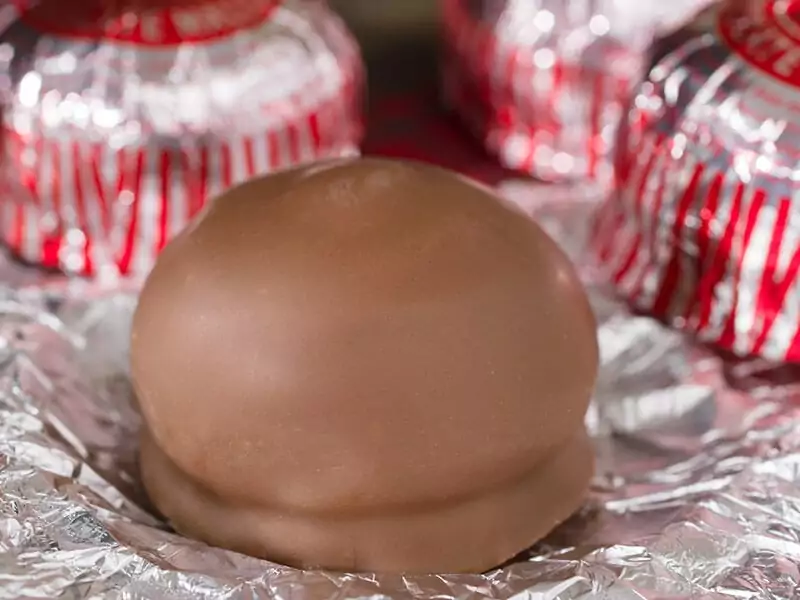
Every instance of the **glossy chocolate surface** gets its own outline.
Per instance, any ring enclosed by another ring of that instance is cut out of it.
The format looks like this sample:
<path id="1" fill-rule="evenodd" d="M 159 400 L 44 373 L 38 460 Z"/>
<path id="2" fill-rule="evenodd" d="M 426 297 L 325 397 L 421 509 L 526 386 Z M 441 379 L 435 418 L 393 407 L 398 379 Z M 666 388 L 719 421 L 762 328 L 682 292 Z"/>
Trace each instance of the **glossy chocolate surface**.
<path id="1" fill-rule="evenodd" d="M 142 452 L 142 477 L 154 503 L 179 531 L 210 543 L 293 566 L 350 571 L 415 572 L 477 572 L 496 566 L 540 539 L 581 505 L 592 471 L 592 451 L 582 423 L 596 376 L 598 358 L 594 321 L 583 290 L 567 258 L 541 229 L 480 187 L 443 170 L 411 163 L 364 159 L 320 164 L 249 182 L 225 194 L 163 252 L 142 293 L 132 336 L 132 376 L 146 422 Z"/>

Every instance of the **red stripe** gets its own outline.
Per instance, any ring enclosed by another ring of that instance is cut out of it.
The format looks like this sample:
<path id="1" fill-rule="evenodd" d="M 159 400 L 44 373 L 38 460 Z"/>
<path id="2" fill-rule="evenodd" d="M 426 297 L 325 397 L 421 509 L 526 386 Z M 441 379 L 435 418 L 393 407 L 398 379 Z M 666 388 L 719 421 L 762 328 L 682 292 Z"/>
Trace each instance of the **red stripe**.
<path id="1" fill-rule="evenodd" d="M 614 142 L 620 146 L 614 153 L 613 167 L 616 183 L 625 182 L 629 176 L 631 168 L 635 161 L 630 160 L 643 145 L 644 137 L 643 133 L 644 129 L 645 115 L 642 110 L 631 106 L 628 113 L 623 112 Z M 628 107 L 628 99 L 623 90 L 627 93 L 628 85 L 624 80 L 615 80 L 615 96 L 614 101 L 623 107 Z M 663 140 L 663 136 L 658 136 L 660 144 Z"/>
<path id="2" fill-rule="evenodd" d="M 107 233 L 111 226 L 111 216 L 109 208 L 110 199 L 106 195 L 106 183 L 102 175 L 102 164 L 104 147 L 99 144 L 93 144 L 91 150 L 90 165 L 95 191 L 95 195 L 98 201 L 104 231 Z M 116 177 L 119 179 L 119 169 Z"/>
<path id="3" fill-rule="evenodd" d="M 776 278 L 778 263 L 785 234 L 789 226 L 789 218 L 792 207 L 792 200 L 788 198 L 782 198 L 779 205 L 761 281 L 756 298 L 756 314 L 760 317 L 761 329 L 755 341 L 753 352 L 760 353 L 777 319 L 785 304 L 788 292 L 792 285 L 797 282 L 797 278 L 800 273 L 800 246 L 796 247 L 788 265 L 785 273 L 780 279 Z"/>
<path id="4" fill-rule="evenodd" d="M 786 356 L 787 360 L 794 362 L 800 361 L 800 324 L 796 329 L 795 333 L 788 349 Z"/>
<path id="5" fill-rule="evenodd" d="M 490 76 L 490 95 L 488 99 L 489 105 L 495 107 L 491 124 L 499 148 L 505 148 L 511 133 L 521 124 L 514 96 L 517 83 L 515 78 L 517 70 L 523 68 L 518 52 L 509 52 L 501 66 L 500 64 L 501 73 L 499 83 Z M 494 58 L 494 53 L 487 59 L 491 62 Z M 492 65 L 488 64 L 489 68 L 491 73 Z"/>
<path id="6" fill-rule="evenodd" d="M 630 270 L 639 254 L 642 238 L 641 229 L 633 236 L 633 243 L 631 244 L 627 254 L 623 260 L 619 269 L 613 274 L 612 278 L 615 283 L 620 283 L 627 273 Z"/>
<path id="7" fill-rule="evenodd" d="M 42 241 L 42 249 L 41 260 L 43 265 L 50 267 L 57 268 L 61 233 L 59 221 L 55 228 L 48 228 Z M 57 215 L 55 208 L 55 189 L 54 182 L 51 178 L 47 187 L 49 191 L 53 206 L 48 207 L 47 210 L 52 210 L 53 214 Z M 41 181 L 44 176 L 43 170 L 45 165 L 44 160 L 37 160 L 37 180 Z M 41 157 L 44 157 L 46 152 L 51 148 L 52 144 L 48 144 L 47 146 L 43 145 Z"/>
<path id="8" fill-rule="evenodd" d="M 309 131 L 311 138 L 311 142 L 316 155 L 322 147 L 322 138 L 319 125 L 319 115 L 315 110 L 308 118 Z M 252 142 L 250 142 L 251 146 Z"/>
<path id="9" fill-rule="evenodd" d="M 650 225 L 653 230 L 653 234 L 650 240 L 650 250 L 654 255 L 658 244 L 656 232 L 657 228 L 657 223 L 660 216 L 667 187 L 667 179 L 669 174 L 670 176 L 673 170 L 665 168 L 663 164 L 658 182 L 658 186 L 654 203 L 651 213 Z"/>
<path id="10" fill-rule="evenodd" d="M 563 125 L 560 121 L 558 114 L 555 108 L 561 101 L 561 96 L 568 84 L 567 79 L 567 73 L 561 61 L 557 59 L 552 69 L 552 81 L 551 96 L 548 103 L 548 107 L 545 116 L 546 120 L 544 124 L 546 129 L 553 134 L 552 146 L 557 149 L 561 147 L 562 143 L 560 138 L 563 130 Z M 540 128 L 544 125 L 540 121 L 538 124 Z"/>
<path id="11" fill-rule="evenodd" d="M 300 144 L 301 146 L 299 129 L 297 123 L 293 122 L 288 125 L 288 133 L 289 153 L 291 164 L 297 164 L 300 160 L 301 155 Z"/>
<path id="12" fill-rule="evenodd" d="M 327 149 L 336 146 L 338 140 L 331 135 L 332 125 L 335 119 L 340 119 L 338 112 L 335 109 L 334 102 L 329 102 L 329 105 L 322 109 L 317 117 L 317 128 L 320 142 L 320 147 Z"/>
<path id="13" fill-rule="evenodd" d="M 123 250 L 124 239 L 122 237 L 125 233 L 125 224 L 121 217 L 124 207 L 122 202 L 125 195 L 127 182 L 131 178 L 128 172 L 129 154 L 124 148 L 119 148 L 113 155 L 116 171 L 116 178 L 114 182 L 113 195 L 107 200 L 108 212 L 107 237 L 110 241 L 110 250 L 119 268 L 119 255 Z M 100 179 L 100 184 L 104 187 L 107 183 Z"/>
<path id="14" fill-rule="evenodd" d="M 169 223 L 171 207 L 171 176 L 172 172 L 171 157 L 169 151 L 163 150 L 160 155 L 159 160 L 160 205 L 160 213 L 158 219 L 158 228 L 156 246 L 156 252 L 160 253 L 166 245 L 169 238 Z"/>
<path id="15" fill-rule="evenodd" d="M 124 247 L 120 244 L 124 244 L 125 240 L 122 236 L 127 236 L 127 230 L 123 229 L 124 223 L 118 222 L 122 213 L 122 205 L 123 195 L 126 191 L 126 186 L 130 184 L 131 173 L 129 173 L 130 155 L 124 148 L 120 148 L 115 152 L 116 172 L 115 195 L 108 204 L 109 208 L 109 238 L 113 240 L 115 246 L 111 249 L 114 255 L 118 257 L 120 252 L 124 252 Z M 131 207 L 127 207 L 128 212 Z M 119 266 L 119 259 L 117 263 Z"/>
<path id="16" fill-rule="evenodd" d="M 735 261 L 733 281 L 734 291 L 734 298 L 732 307 L 720 339 L 720 344 L 731 349 L 736 341 L 736 317 L 738 312 L 739 296 L 739 290 L 744 258 L 747 252 L 757 220 L 759 214 L 766 200 L 766 193 L 762 190 L 757 190 L 753 195 L 747 214 L 744 231 L 740 237 L 741 242 L 737 248 L 734 242 L 739 241 L 736 236 L 738 231 L 734 233 L 727 255 L 729 259 Z M 731 228 L 737 228 L 740 222 L 732 220 Z"/>
<path id="17" fill-rule="evenodd" d="M 51 188 L 52 208 L 57 220 L 57 228 L 54 233 L 52 247 L 45 252 L 53 260 L 47 265 L 55 267 L 60 267 L 60 257 L 62 246 L 64 242 L 63 237 L 65 233 L 62 217 L 62 188 L 61 165 L 61 151 L 58 142 L 53 141 L 51 147 L 52 175 Z"/>
<path id="18" fill-rule="evenodd" d="M 592 74 L 592 83 L 590 105 L 590 126 L 589 147 L 587 148 L 588 164 L 588 175 L 593 178 L 597 175 L 597 169 L 599 162 L 599 154 L 603 151 L 602 128 L 601 117 L 604 104 L 603 92 L 606 75 L 600 72 L 596 72 Z"/>
<path id="19" fill-rule="evenodd" d="M 660 290 L 654 304 L 653 309 L 656 315 L 661 316 L 666 315 L 680 281 L 681 274 L 681 264 L 683 257 L 681 249 L 683 233 L 685 229 L 689 210 L 697 194 L 700 181 L 705 168 L 704 164 L 698 164 L 695 168 L 690 182 L 676 208 L 675 220 L 672 230 L 672 239 L 668 242 L 673 249 Z"/>
<path id="20" fill-rule="evenodd" d="M 189 207 L 188 214 L 190 219 L 194 217 L 204 206 L 207 195 L 209 172 L 209 150 L 207 146 L 202 146 L 199 151 L 199 165 L 189 163 L 191 159 L 189 155 L 185 150 L 182 154 L 182 158 L 184 166 L 185 186 L 188 191 L 188 197 Z"/>
<path id="21" fill-rule="evenodd" d="M 220 148 L 221 170 L 223 185 L 225 189 L 229 188 L 232 184 L 233 179 L 232 174 L 232 163 L 231 150 L 228 142 L 223 141 Z"/>
<path id="22" fill-rule="evenodd" d="M 697 284 L 697 292 L 685 308 L 683 317 L 687 320 L 698 311 L 703 312 L 705 303 L 712 299 L 708 296 L 713 292 L 713 288 L 708 287 L 707 281 L 713 257 L 708 254 L 712 235 L 712 225 L 716 224 L 716 218 L 724 174 L 716 173 L 712 180 L 705 198 L 704 206 L 699 212 L 700 223 L 697 228 L 696 242 L 697 252 L 695 259 L 695 272 L 699 277 Z"/>
<path id="23" fill-rule="evenodd" d="M 608 231 L 604 242 L 598 249 L 598 256 L 602 262 L 608 262 L 615 247 L 619 230 L 623 227 L 628 216 L 625 206 L 628 200 L 629 194 L 633 194 L 633 201 L 637 206 L 641 201 L 643 187 L 649 178 L 654 162 L 659 154 L 658 141 L 656 141 L 645 164 L 639 169 L 634 170 L 641 178 L 635 190 L 631 191 L 627 186 L 629 180 L 619 187 L 619 191 L 613 193 L 611 197 L 606 201 L 607 205 L 614 208 L 616 213 L 612 222 L 606 224 Z M 632 162 L 637 161 L 632 156 Z"/>
<path id="24" fill-rule="evenodd" d="M 33 144 L 33 163 L 26 168 L 27 180 L 23 183 L 30 193 L 30 196 L 35 204 L 39 209 L 44 210 L 44 204 L 39 191 L 39 175 L 42 164 L 42 157 L 44 149 L 44 141 L 41 135 L 37 135 Z M 37 251 L 39 255 L 35 260 L 39 261 L 46 265 L 47 242 L 52 237 L 51 232 L 43 230 L 41 222 L 34 225 L 41 233 L 40 246 Z M 25 227 L 32 226 L 26 222 Z"/>
<path id="25" fill-rule="evenodd" d="M 503 105 L 511 105 L 514 103 L 516 88 L 519 81 L 518 74 L 520 70 L 524 73 L 528 60 L 523 60 L 518 50 L 509 53 L 502 65 L 502 74 L 501 78 L 500 89 L 494 92 L 500 96 L 495 99 L 500 101 Z M 518 115 L 512 114 L 514 121 L 518 121 Z M 506 125 L 511 125 L 511 123 L 506 123 Z"/>
<path id="26" fill-rule="evenodd" d="M 42 201 L 39 192 L 38 179 L 37 175 L 41 166 L 44 149 L 44 140 L 41 135 L 37 135 L 34 144 L 34 162 L 32 166 L 29 170 L 32 179 L 28 184 L 29 189 L 39 205 L 41 205 Z"/>
<path id="27" fill-rule="evenodd" d="M 119 268 L 121 273 L 125 274 L 129 272 L 133 255 L 137 240 L 138 228 L 138 214 L 141 192 L 141 186 L 143 177 L 145 161 L 145 153 L 144 149 L 138 149 L 134 157 L 135 162 L 133 170 L 124 170 L 126 174 L 124 188 L 133 195 L 133 201 L 129 207 L 129 213 L 130 217 L 127 228 L 125 232 L 125 238 L 123 250 L 119 260 Z"/>
<path id="28" fill-rule="evenodd" d="M 744 190 L 744 184 L 738 183 L 732 199 L 732 205 L 730 211 L 730 220 L 722 234 L 716 248 L 712 252 L 712 263 L 699 284 L 699 298 L 700 310 L 696 330 L 700 333 L 708 326 L 713 306 L 713 293 L 725 274 L 727 260 L 731 257 L 734 235 L 739 221 Z M 717 205 L 713 209 L 709 207 L 709 213 L 716 214 Z M 711 236 L 710 222 L 708 222 L 708 235 Z"/>
<path id="29" fill-rule="evenodd" d="M 518 109 L 521 113 L 517 116 L 525 125 L 527 132 L 528 144 L 527 151 L 520 165 L 522 171 L 530 173 L 534 171 L 536 154 L 539 147 L 539 137 L 536 130 L 535 97 L 535 93 L 529 93 L 524 95 L 521 104 Z M 521 80 L 532 85 L 536 74 L 532 61 L 520 61 L 517 68 L 522 72 Z"/>
<path id="30" fill-rule="evenodd" d="M 19 173 L 22 187 L 30 194 L 24 201 L 33 203 L 36 209 L 27 211 L 15 211 L 18 216 L 9 223 L 3 223 L 3 233 L 7 236 L 13 237 L 14 221 L 18 222 L 20 250 L 22 242 L 30 228 L 36 228 L 42 235 L 40 246 L 36 251 L 38 255 L 25 256 L 25 260 L 42 261 L 44 257 L 45 232 L 41 231 L 41 224 L 35 220 L 43 213 L 38 212 L 43 208 L 41 198 L 39 194 L 39 171 L 41 164 L 43 141 L 41 136 L 37 135 L 32 145 L 29 138 L 28 147 L 32 149 L 33 164 L 23 165 L 22 154 L 25 150 L 20 136 L 7 131 L 9 143 L 13 144 L 13 151 L 19 160 Z M 29 213 L 34 213 L 34 222 L 28 222 Z"/>
<path id="31" fill-rule="evenodd" d="M 267 133 L 267 143 L 269 155 L 269 163 L 272 171 L 281 167 L 282 163 L 279 146 L 278 135 L 274 130 Z"/>
<path id="32" fill-rule="evenodd" d="M 9 244 L 13 252 L 19 255 L 21 252 L 22 246 L 22 242 L 26 225 L 23 204 L 19 201 L 13 201 L 13 212 L 11 228 L 11 235 L 9 240 Z M 30 225 L 35 226 L 35 223 Z"/>
<path id="33" fill-rule="evenodd" d="M 252 177 L 256 175 L 257 171 L 254 155 L 254 144 L 252 138 L 246 136 L 243 140 L 244 153 L 246 172 L 248 177 Z"/>
<path id="34" fill-rule="evenodd" d="M 178 168 L 183 177 L 183 183 L 184 191 L 183 198 L 184 206 L 180 207 L 187 223 L 192 217 L 193 213 L 193 198 L 197 193 L 197 189 L 201 184 L 199 180 L 200 170 L 200 165 L 194 165 L 190 164 L 190 157 L 188 152 L 184 147 L 178 151 L 177 158 L 179 164 Z"/>
<path id="35" fill-rule="evenodd" d="M 129 174 L 127 172 L 129 162 L 127 153 L 123 148 L 117 151 L 116 159 L 117 167 L 116 192 L 116 200 L 118 200 L 125 189 L 126 184 L 130 178 Z"/>
<path id="36" fill-rule="evenodd" d="M 616 202 L 606 199 L 599 207 L 591 218 L 590 225 L 590 238 L 593 251 L 599 260 L 605 260 L 602 251 L 606 248 L 609 237 L 609 229 L 608 222 L 612 220 L 613 212 L 615 212 Z"/>
<path id="37" fill-rule="evenodd" d="M 645 189 L 652 173 L 653 168 L 661 154 L 660 149 L 656 149 L 651 155 L 642 174 L 642 176 L 635 190 L 633 212 L 632 218 L 637 232 L 632 248 L 630 250 L 630 255 L 625 259 L 623 267 L 614 275 L 614 279 L 617 283 L 623 279 L 633 264 L 640 250 L 640 246 L 643 238 L 642 232 L 644 224 L 644 215 Z"/>
<path id="38" fill-rule="evenodd" d="M 91 255 L 93 233 L 89 225 L 89 219 L 87 211 L 83 182 L 81 177 L 83 164 L 82 162 L 81 149 L 78 142 L 73 141 L 70 146 L 72 174 L 76 207 L 77 224 L 79 229 L 84 235 L 85 242 L 83 247 L 84 263 L 82 271 L 87 275 L 91 275 L 93 271 L 94 267 Z"/>
<path id="39" fill-rule="evenodd" d="M 10 162 L 13 166 L 13 171 L 20 176 L 23 184 L 26 188 L 30 178 L 22 160 L 22 155 L 24 151 L 25 144 L 22 138 L 19 134 L 7 135 L 4 144 L 6 151 L 5 156 L 10 159 Z"/>
<path id="40" fill-rule="evenodd" d="M 653 204 L 647 219 L 647 225 L 649 229 L 650 240 L 647 250 L 649 257 L 655 256 L 658 244 L 657 240 L 658 234 L 658 225 L 666 189 L 667 175 L 670 170 L 663 165 L 659 173 L 658 184 Z M 630 294 L 631 301 L 636 303 L 640 296 L 643 290 L 644 280 L 647 273 L 647 268 L 643 268 L 638 276 Z M 644 220 L 641 225 L 642 231 L 645 225 Z"/>
<path id="41" fill-rule="evenodd" d="M 0 235 L 2 238 L 2 243 L 9 248 L 11 247 L 11 236 L 12 238 L 11 229 L 12 225 L 11 220 L 8 215 L 10 211 L 9 204 L 0 205 Z"/>
<path id="42" fill-rule="evenodd" d="M 38 175 L 38 170 L 41 153 L 42 140 L 40 136 L 36 136 L 36 141 L 32 143 L 29 136 L 26 141 L 19 134 L 13 134 L 9 132 L 7 136 L 6 146 L 8 149 L 8 154 L 15 165 L 15 169 L 22 187 L 30 192 L 30 196 L 27 200 L 31 201 L 41 207 L 41 200 L 36 192 Z M 25 153 L 30 148 L 34 160 L 33 164 L 25 164 L 22 158 Z"/>
<path id="43" fill-rule="evenodd" d="M 613 192 L 611 197 L 606 201 L 602 211 L 598 214 L 603 216 L 596 219 L 597 253 L 599 260 L 604 263 L 609 262 L 613 253 L 617 246 L 619 231 L 624 224 L 626 219 L 626 214 L 623 208 L 622 204 L 624 200 L 622 196 L 627 193 L 623 190 L 617 192 Z"/>

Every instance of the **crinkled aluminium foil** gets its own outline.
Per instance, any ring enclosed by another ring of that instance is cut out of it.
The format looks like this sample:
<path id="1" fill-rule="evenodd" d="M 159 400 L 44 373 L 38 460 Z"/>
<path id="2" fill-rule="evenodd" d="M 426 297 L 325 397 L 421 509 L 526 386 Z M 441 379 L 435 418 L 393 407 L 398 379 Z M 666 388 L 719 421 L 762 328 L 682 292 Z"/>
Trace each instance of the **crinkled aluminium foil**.
<path id="1" fill-rule="evenodd" d="M 597 443 L 598 467 L 594 489 L 582 512 L 511 565 L 480 575 L 402 576 L 303 572 L 220 550 L 177 536 L 147 512 L 135 468 L 138 418 L 126 375 L 127 333 L 136 293 L 132 290 L 103 290 L 43 278 L 5 262 L 0 269 L 4 281 L 14 282 L 0 292 L 0 598 L 137 599 L 250 599 L 311 600 L 361 598 L 584 600 L 659 600 L 788 599 L 800 597 L 800 406 L 791 375 L 778 387 L 758 363 L 728 364 L 650 319 L 629 314 L 599 287 L 589 266 L 583 270 L 598 317 L 603 364 L 596 396 L 588 421 Z M 540 204 L 527 186 L 520 200 L 576 259 L 581 256 L 591 202 Z M 519 189 L 511 182 L 503 190 L 516 199 Z"/>

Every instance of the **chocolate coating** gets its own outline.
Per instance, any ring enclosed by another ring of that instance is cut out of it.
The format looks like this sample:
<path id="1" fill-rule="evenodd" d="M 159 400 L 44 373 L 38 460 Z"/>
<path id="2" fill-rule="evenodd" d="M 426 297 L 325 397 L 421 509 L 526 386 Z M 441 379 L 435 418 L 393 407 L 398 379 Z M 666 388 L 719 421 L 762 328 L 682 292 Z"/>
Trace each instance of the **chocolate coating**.
<path id="1" fill-rule="evenodd" d="M 536 224 L 503 204 L 487 190 L 441 169 L 409 163 L 364 159 L 326 163 L 251 181 L 225 194 L 164 251 L 143 290 L 133 324 L 132 376 L 146 422 L 141 458 L 143 481 L 154 503 L 180 532 L 214 544 L 294 566 L 349 571 L 416 572 L 479 572 L 502 563 L 545 535 L 581 505 L 592 473 L 592 450 L 582 423 L 596 376 L 598 356 L 594 320 L 583 290 L 567 258 Z"/>

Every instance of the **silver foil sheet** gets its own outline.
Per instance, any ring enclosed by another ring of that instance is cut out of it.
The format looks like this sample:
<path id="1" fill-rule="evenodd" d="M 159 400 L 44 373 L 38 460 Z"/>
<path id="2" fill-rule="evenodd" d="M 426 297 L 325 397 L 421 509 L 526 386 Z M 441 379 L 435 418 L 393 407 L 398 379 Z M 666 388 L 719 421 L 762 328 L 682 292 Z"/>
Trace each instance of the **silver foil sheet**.
<path id="1" fill-rule="evenodd" d="M 645 50 L 656 33 L 678 26 L 711 0 L 569 0 L 440 0 L 445 31 L 444 94 L 449 105 L 460 115 L 504 166 L 549 181 L 589 179 L 606 186 L 612 178 L 610 158 L 621 113 L 644 66 Z"/>
<path id="2" fill-rule="evenodd" d="M 2 106 L 2 166 L 0 170 L 0 240 L 25 261 L 74 274 L 101 277 L 146 275 L 160 251 L 212 197 L 246 179 L 312 161 L 357 153 L 361 137 L 362 64 L 358 47 L 340 19 L 318 0 L 215 0 L 211 3 L 181 0 L 80 0 L 0 0 L 0 102 Z"/>
<path id="3" fill-rule="evenodd" d="M 714 6 L 681 30 L 654 42 L 646 78 L 637 88 L 621 128 L 616 159 L 617 190 L 604 204 L 598 221 L 595 247 L 607 277 L 632 305 L 695 334 L 698 338 L 741 356 L 757 356 L 776 361 L 800 361 L 800 225 L 797 221 L 800 137 L 800 4 L 793 0 L 731 0 Z"/>
<path id="4" fill-rule="evenodd" d="M 582 511 L 547 539 L 505 567 L 483 574 L 411 576 L 303 572 L 206 546 L 174 534 L 149 514 L 137 480 L 136 453 L 138 420 L 126 374 L 127 336 L 136 290 L 107 289 L 46 278 L 3 261 L 0 270 L 6 285 L 0 292 L 0 598 L 127 599 L 256 599 L 296 600 L 414 598 L 419 599 L 612 600 L 780 600 L 800 597 L 800 393 L 791 372 L 775 372 L 758 363 L 728 363 L 649 318 L 631 315 L 599 286 L 591 266 L 581 260 L 592 201 L 574 190 L 558 190 L 586 202 L 560 202 L 552 189 L 541 193 L 509 181 L 502 190 L 537 217 L 581 265 L 598 318 L 603 365 L 588 423 L 597 443 L 598 467 L 594 488 Z"/>

